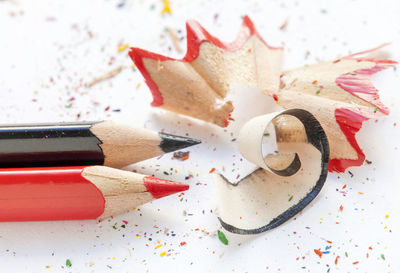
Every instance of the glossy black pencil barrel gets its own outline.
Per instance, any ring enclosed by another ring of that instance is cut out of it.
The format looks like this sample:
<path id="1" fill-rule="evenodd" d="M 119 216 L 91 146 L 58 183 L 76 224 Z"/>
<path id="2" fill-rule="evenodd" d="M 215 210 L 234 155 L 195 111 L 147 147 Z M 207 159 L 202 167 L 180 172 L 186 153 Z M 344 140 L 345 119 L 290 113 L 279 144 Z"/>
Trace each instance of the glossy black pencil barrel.
<path id="1" fill-rule="evenodd" d="M 94 123 L 78 124 L 59 124 L 49 125 L 51 124 L 3 126 L 0 129 L 0 167 L 24 167 L 47 166 L 62 166 L 85 165 L 102 165 L 104 162 L 104 155 L 100 147 L 101 141 L 89 130 Z"/>

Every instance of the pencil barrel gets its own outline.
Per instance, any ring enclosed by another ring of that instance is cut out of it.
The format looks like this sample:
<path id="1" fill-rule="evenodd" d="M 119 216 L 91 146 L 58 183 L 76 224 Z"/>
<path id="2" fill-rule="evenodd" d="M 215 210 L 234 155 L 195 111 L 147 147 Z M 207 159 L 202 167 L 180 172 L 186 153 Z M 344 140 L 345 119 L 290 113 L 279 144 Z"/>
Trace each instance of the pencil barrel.
<path id="1" fill-rule="evenodd" d="M 29 168 L 3 169 L 0 173 L 0 221 L 38 221 L 61 220 L 96 219 L 104 212 L 105 204 L 105 200 L 100 190 L 93 184 L 81 175 L 83 167 L 73 167 L 41 168 Z"/>
<path id="2" fill-rule="evenodd" d="M 45 166 L 68 166 L 91 165 L 100 165 L 104 163 L 104 156 L 100 146 L 101 142 L 90 130 L 94 123 L 77 124 L 71 123 L 61 123 L 58 124 L 24 125 L 0 126 L 0 168 L 28 167 Z"/>

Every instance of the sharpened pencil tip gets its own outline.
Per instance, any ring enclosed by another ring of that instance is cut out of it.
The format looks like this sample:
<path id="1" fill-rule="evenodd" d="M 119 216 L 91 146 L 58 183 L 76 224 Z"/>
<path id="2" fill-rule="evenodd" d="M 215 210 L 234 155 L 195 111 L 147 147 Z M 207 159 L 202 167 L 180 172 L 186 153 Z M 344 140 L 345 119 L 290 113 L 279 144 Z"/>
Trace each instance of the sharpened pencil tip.
<path id="1" fill-rule="evenodd" d="M 154 198 L 160 198 L 180 192 L 185 191 L 189 189 L 189 185 L 183 183 L 162 179 L 150 176 L 145 176 L 143 179 L 147 192 L 151 193 Z"/>
<path id="2" fill-rule="evenodd" d="M 184 137 L 169 134 L 163 133 L 159 133 L 159 135 L 162 140 L 159 145 L 163 152 L 167 153 L 182 149 L 188 147 L 199 144 L 202 142 L 200 141 L 195 139 Z"/>

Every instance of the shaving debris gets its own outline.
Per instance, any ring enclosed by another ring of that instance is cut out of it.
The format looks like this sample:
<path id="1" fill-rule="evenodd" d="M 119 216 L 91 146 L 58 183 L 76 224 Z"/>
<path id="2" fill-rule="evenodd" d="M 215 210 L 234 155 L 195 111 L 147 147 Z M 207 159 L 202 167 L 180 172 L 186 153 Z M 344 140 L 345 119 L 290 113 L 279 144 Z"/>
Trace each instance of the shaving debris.
<path id="1" fill-rule="evenodd" d="M 173 159 L 177 159 L 181 161 L 185 161 L 185 160 L 189 159 L 189 155 L 190 153 L 189 151 L 185 152 L 179 151 L 178 152 L 174 152 L 173 155 Z"/>
<path id="2" fill-rule="evenodd" d="M 161 10 L 161 14 L 167 13 L 171 14 L 172 13 L 171 11 L 170 4 L 169 0 L 163 0 L 164 6 L 162 12 Z"/>
<path id="3" fill-rule="evenodd" d="M 173 29 L 169 28 L 167 30 L 176 51 L 180 53 L 183 52 L 182 48 L 180 46 L 179 42 L 179 38 L 175 33 Z"/>
<path id="4" fill-rule="evenodd" d="M 88 89 L 89 88 L 96 84 L 101 82 L 112 78 L 116 76 L 122 71 L 124 67 L 122 66 L 118 66 L 118 67 L 110 71 L 105 74 L 94 79 L 90 82 L 85 85 Z"/>

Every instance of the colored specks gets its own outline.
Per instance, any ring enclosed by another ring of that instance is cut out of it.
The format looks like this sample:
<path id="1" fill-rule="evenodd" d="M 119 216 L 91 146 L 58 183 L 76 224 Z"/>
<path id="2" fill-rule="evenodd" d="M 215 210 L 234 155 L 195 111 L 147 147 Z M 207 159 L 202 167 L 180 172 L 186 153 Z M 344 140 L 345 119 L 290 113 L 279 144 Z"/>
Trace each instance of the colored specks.
<path id="1" fill-rule="evenodd" d="M 273 98 L 278 105 L 279 103 L 279 99 L 277 95 L 275 94 L 273 94 Z"/>
<path id="2" fill-rule="evenodd" d="M 190 175 L 185 176 L 185 180 L 188 180 L 194 177 L 193 174 L 188 174 Z"/>
<path id="3" fill-rule="evenodd" d="M 314 249 L 315 254 L 319 256 L 321 259 L 323 254 L 322 251 L 318 249 Z"/>
<path id="4" fill-rule="evenodd" d="M 181 161 L 185 161 L 185 160 L 189 159 L 190 152 L 189 151 L 185 152 L 177 151 L 179 152 L 174 152 L 173 155 L 173 159 L 177 159 Z"/>
<path id="5" fill-rule="evenodd" d="M 157 249 L 161 247 L 163 245 L 161 244 L 158 245 L 153 248 L 156 249 Z"/>
<path id="6" fill-rule="evenodd" d="M 353 261 L 353 265 L 355 265 L 359 263 L 359 261 L 355 261 L 354 263 Z"/>
<path id="7" fill-rule="evenodd" d="M 378 107 L 375 107 L 374 109 L 374 113 L 376 113 L 378 109 Z"/>
<path id="8" fill-rule="evenodd" d="M 357 192 L 361 195 L 363 195 L 365 193 L 363 192 Z"/>
<path id="9" fill-rule="evenodd" d="M 166 12 L 170 14 L 172 13 L 171 11 L 170 4 L 169 0 L 163 0 L 164 6 L 162 12 L 161 10 L 161 14 L 167 13 Z"/>
<path id="10" fill-rule="evenodd" d="M 120 52 L 124 51 L 129 48 L 129 45 L 127 44 L 123 44 L 125 45 L 120 45 L 118 48 L 118 52 Z"/>
<path id="11" fill-rule="evenodd" d="M 229 242 L 225 235 L 222 231 L 218 230 L 218 237 L 219 239 L 223 244 L 228 245 Z"/>
<path id="12" fill-rule="evenodd" d="M 286 28 L 288 24 L 288 18 L 286 18 L 283 22 L 279 28 L 281 31 L 284 31 Z"/>
<path id="13" fill-rule="evenodd" d="M 390 184 L 380 174 L 380 169 L 366 158 L 363 169 L 351 170 L 355 176 L 350 180 L 351 173 L 337 174 L 341 178 L 327 186 L 321 201 L 327 206 L 314 206 L 312 220 L 304 222 L 304 217 L 274 231 L 247 241 L 240 246 L 219 224 L 214 211 L 214 202 L 201 202 L 211 189 L 214 195 L 214 187 L 211 176 L 219 172 L 238 180 L 242 178 L 240 161 L 245 160 L 238 153 L 232 160 L 236 166 L 220 161 L 219 155 L 227 150 L 217 144 L 223 140 L 219 134 L 219 128 L 211 128 L 210 132 L 202 131 L 198 123 L 191 125 L 186 119 L 167 117 L 165 125 L 162 113 L 155 115 L 150 110 L 150 116 L 139 119 L 139 125 L 151 128 L 163 126 L 177 134 L 199 132 L 202 138 L 209 140 L 203 147 L 210 159 L 204 164 L 202 159 L 204 155 L 192 152 L 185 154 L 188 149 L 133 166 L 140 173 L 189 182 L 194 187 L 192 193 L 150 203 L 141 210 L 133 209 L 129 213 L 94 224 L 72 222 L 67 224 L 65 240 L 73 233 L 80 233 L 90 239 L 82 251 L 75 251 L 73 245 L 60 243 L 44 246 L 40 256 L 25 250 L 22 255 L 34 257 L 37 271 L 91 271 L 130 272 L 132 266 L 140 271 L 151 271 L 156 263 L 166 263 L 163 271 L 169 271 L 169 265 L 178 264 L 191 271 L 245 271 L 254 268 L 268 272 L 347 272 L 364 272 L 376 268 L 378 272 L 396 271 L 393 243 L 396 239 L 396 215 L 388 208 L 387 191 L 380 190 L 377 182 Z M 74 35 L 64 34 L 61 41 L 47 41 L 42 44 L 62 46 L 50 67 L 44 62 L 42 71 L 51 73 L 42 75 L 45 87 L 38 82 L 29 85 L 41 91 L 31 91 L 32 107 L 44 106 L 42 118 L 53 109 L 65 115 L 58 120 L 73 121 L 77 117 L 82 120 L 122 118 L 132 112 L 126 105 L 140 105 L 148 88 L 139 73 L 139 69 L 124 58 L 133 40 L 123 36 L 124 30 L 113 33 L 105 32 L 90 20 L 66 21 L 61 17 L 62 24 L 76 24 L 79 31 L 72 29 Z M 175 45 L 184 45 L 187 38 L 185 29 L 173 29 L 177 25 L 169 19 L 181 20 L 187 9 L 196 7 L 172 0 L 167 1 L 157 0 L 136 5 L 124 0 L 118 0 L 108 4 L 110 19 L 114 15 L 121 17 L 109 23 L 121 22 L 136 12 L 146 18 L 158 16 L 159 21 L 152 22 L 168 28 L 168 32 L 157 32 L 155 39 L 144 39 L 159 52 L 182 51 Z M 330 86 L 322 76 L 316 74 L 294 83 L 299 91 L 306 85 L 304 91 L 317 98 L 327 95 Z M 203 5 L 211 8 L 205 16 L 211 17 L 209 24 L 215 23 L 213 32 L 223 29 L 230 23 L 219 7 L 205 1 Z M 288 248 L 283 257 L 277 256 L 267 260 L 259 259 L 253 254 L 264 245 L 272 249 L 284 245 Z M 87 81 L 94 79 L 101 80 L 102 74 L 120 65 L 126 69 L 114 78 L 97 83 L 92 90 L 83 89 Z M 0 239 L 5 248 L 12 248 L 14 243 L 6 238 L 14 238 L 17 231 L 7 229 Z M 292 190 L 283 196 L 282 203 L 290 207 L 300 197 Z M 399 127 L 395 116 L 386 126 L 389 134 L 397 135 Z M 4 248 L 0 255 L 8 259 L 6 264 L 18 266 L 18 259 L 12 259 L 13 248 L 7 253 Z M 270 92 L 269 103 L 274 105 L 284 99 L 280 92 Z M 230 247 L 249 264 L 242 265 L 231 259 Z M 39 230 L 33 239 L 60 238 L 57 234 L 48 234 Z M 299 3 L 299 12 L 291 15 L 297 25 L 302 23 L 297 18 L 308 15 Z M 80 59 L 98 59 L 93 65 L 75 66 L 74 62 Z M 238 142 L 237 134 L 229 135 L 233 129 L 227 127 L 226 136 L 232 146 Z M 140 24 L 121 24 L 122 29 L 142 30 Z M 310 62 L 319 56 L 311 46 L 307 54 Z M 218 229 L 225 234 L 230 244 L 225 244 L 218 234 Z M 286 19 L 280 29 L 285 29 L 290 36 L 294 29 L 286 29 Z M 242 122 L 236 108 L 233 116 L 238 123 Z M 398 145 L 394 144 L 386 152 L 399 151 Z M 371 115 L 376 108 L 376 116 L 381 111 L 373 106 L 368 108 Z M 10 117 L 17 119 L 19 115 L 10 108 Z M 24 66 L 16 62 L 8 65 L 19 69 Z M 299 53 L 306 52 L 303 43 L 299 43 Z M 111 8 L 122 7 L 125 2 L 124 10 L 118 10 L 116 15 Z M 264 138 L 276 137 L 270 132 L 265 131 Z M 92 40 L 86 40 L 90 30 L 94 36 Z M 378 150 L 378 142 L 373 142 L 372 150 Z M 315 10 L 326 13 L 316 3 Z M 49 93 L 54 102 L 44 100 Z M 23 9 L 22 2 L 19 6 L 10 6 L 14 9 Z M 239 222 L 244 224 L 249 218 L 243 217 Z M 5 93 L 10 88 L 6 78 Z M 149 107 L 141 108 L 145 116 Z M 338 44 L 345 42 L 336 35 Z M 254 7 L 251 1 L 242 5 Z M 206 227 L 210 236 L 201 230 Z M 332 180 L 336 179 L 336 174 L 330 174 Z M 345 49 L 350 51 L 352 46 L 346 45 Z M 260 218 L 254 209 L 253 216 Z M 315 253 L 313 246 L 318 248 L 319 252 Z M 117 97 L 115 90 L 122 91 Z M 168 205 L 175 207 L 169 212 Z M 370 175 L 370 180 L 366 181 L 365 176 Z M 48 83 L 51 75 L 54 82 Z M 360 19 L 371 25 L 371 21 Z M 355 261 L 359 261 L 358 265 L 351 265 Z M 319 50 L 325 44 L 316 46 Z M 365 193 L 357 196 L 359 190 Z M 331 46 L 327 40 L 327 50 Z M 343 59 L 343 67 L 348 61 Z M 224 89 L 227 83 L 221 82 Z M 119 96 L 126 101 L 117 100 Z M 374 250 L 367 249 L 370 244 Z M 268 5 L 256 5 L 261 8 Z"/>

